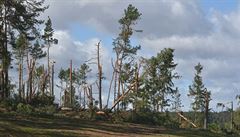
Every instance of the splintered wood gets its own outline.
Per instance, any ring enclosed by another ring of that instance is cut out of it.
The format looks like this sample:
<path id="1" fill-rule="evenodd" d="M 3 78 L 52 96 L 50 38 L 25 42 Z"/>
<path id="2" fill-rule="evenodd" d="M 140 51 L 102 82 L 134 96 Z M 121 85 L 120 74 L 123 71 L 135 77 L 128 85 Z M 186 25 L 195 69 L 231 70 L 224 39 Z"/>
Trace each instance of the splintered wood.
<path id="1" fill-rule="evenodd" d="M 182 118 L 189 123 L 194 127 L 197 128 L 197 126 L 192 122 L 184 116 L 178 112 L 176 113 Z"/>
<path id="2" fill-rule="evenodd" d="M 131 84 L 126 92 L 123 92 L 125 93 L 121 95 L 114 103 L 110 110 L 110 111 L 115 108 L 118 103 L 131 91 L 134 86 L 135 86 L 136 82 L 132 83 L 134 84 Z"/>

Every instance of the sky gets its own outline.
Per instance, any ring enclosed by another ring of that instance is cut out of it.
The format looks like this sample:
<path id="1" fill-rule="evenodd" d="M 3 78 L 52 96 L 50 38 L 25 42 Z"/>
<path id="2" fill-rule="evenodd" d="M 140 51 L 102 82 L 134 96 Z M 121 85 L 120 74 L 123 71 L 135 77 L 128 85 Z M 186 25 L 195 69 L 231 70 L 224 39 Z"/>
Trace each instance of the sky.
<path id="1" fill-rule="evenodd" d="M 96 45 L 101 39 L 101 58 L 103 65 L 103 71 L 106 77 L 104 84 L 104 92 L 103 103 L 106 104 L 106 96 L 112 71 L 111 66 L 111 58 L 113 57 L 112 42 L 119 32 L 119 27 L 118 20 L 123 14 L 124 9 L 130 4 L 134 5 L 143 14 L 134 29 L 144 30 L 142 33 L 135 33 L 132 42 L 135 45 L 141 45 L 142 49 L 137 56 L 148 57 L 154 56 L 164 48 L 175 48 L 174 60 L 178 65 L 175 71 L 182 76 L 181 79 L 175 81 L 175 86 L 179 87 L 182 101 L 184 106 L 183 110 L 190 110 L 190 104 L 192 100 L 187 96 L 188 92 L 188 86 L 192 84 L 194 73 L 194 67 L 199 61 L 204 67 L 202 74 L 204 84 L 212 93 L 212 101 L 209 103 L 213 110 L 218 110 L 215 105 L 219 102 L 225 103 L 230 101 L 234 101 L 234 106 L 237 107 L 237 103 L 235 96 L 240 93 L 240 65 L 239 61 L 240 57 L 240 4 L 238 0 L 123 0 L 90 0 L 46 0 L 46 4 L 50 5 L 49 9 L 40 17 L 46 20 L 49 15 L 51 18 L 55 32 L 54 37 L 59 40 L 59 44 L 51 46 L 50 53 L 51 59 L 56 61 L 56 74 L 62 66 L 62 68 L 67 68 L 71 59 L 75 67 L 79 67 L 85 61 L 96 56 Z M 93 80 L 97 72 L 93 71 L 90 76 Z M 97 69 L 97 66 L 91 65 L 92 69 Z M 60 80 L 55 78 L 56 84 Z M 55 88 L 58 95 L 59 90 Z"/>

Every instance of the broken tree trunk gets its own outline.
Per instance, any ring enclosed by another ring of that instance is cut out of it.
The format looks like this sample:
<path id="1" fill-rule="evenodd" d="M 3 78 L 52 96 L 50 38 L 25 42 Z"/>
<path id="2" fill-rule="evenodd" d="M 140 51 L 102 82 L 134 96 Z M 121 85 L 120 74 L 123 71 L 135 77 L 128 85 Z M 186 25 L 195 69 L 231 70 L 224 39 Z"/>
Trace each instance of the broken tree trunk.
<path id="1" fill-rule="evenodd" d="M 72 86 L 72 60 L 70 60 L 70 102 L 71 108 L 73 105 L 73 99 Z"/>
<path id="2" fill-rule="evenodd" d="M 99 84 L 98 82 L 99 87 L 98 85 L 99 91 L 99 109 L 102 110 L 102 67 L 100 61 L 100 42 L 98 42 L 97 46 L 96 44 L 97 48 L 97 58 L 98 72 L 98 78 L 99 82 L 98 80 Z"/>
<path id="3" fill-rule="evenodd" d="M 194 127 L 197 128 L 197 126 L 192 122 L 180 113 L 178 112 L 176 113 L 182 118 L 189 123 Z"/>
<path id="4" fill-rule="evenodd" d="M 116 100 L 110 110 L 111 112 L 112 110 L 113 109 L 118 105 L 120 101 L 122 101 L 125 96 L 132 90 L 132 87 L 133 89 L 135 85 L 135 81 L 134 83 L 130 85 L 127 91 Z"/>
<path id="5" fill-rule="evenodd" d="M 18 88 L 19 92 L 19 97 L 22 102 L 22 97 L 23 99 L 22 94 L 22 65 L 23 64 L 19 63 L 19 84 L 18 82 L 19 86 Z"/>

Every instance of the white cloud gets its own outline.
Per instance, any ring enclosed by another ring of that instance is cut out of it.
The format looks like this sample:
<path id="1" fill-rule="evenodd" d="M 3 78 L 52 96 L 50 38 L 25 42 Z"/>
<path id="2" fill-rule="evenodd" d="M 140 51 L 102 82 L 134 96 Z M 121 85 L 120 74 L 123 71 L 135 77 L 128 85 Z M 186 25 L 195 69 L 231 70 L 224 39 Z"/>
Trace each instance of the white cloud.
<path id="1" fill-rule="evenodd" d="M 72 39 L 70 34 L 66 31 L 60 30 L 56 30 L 58 31 L 55 31 L 54 37 L 58 39 L 59 43 L 57 45 L 53 45 L 50 49 L 50 58 L 56 62 L 55 67 L 55 80 L 57 85 L 59 81 L 57 76 L 60 69 L 61 68 L 65 69 L 69 68 L 70 62 L 71 59 L 73 63 L 73 68 L 80 68 L 80 65 L 84 63 L 90 59 L 92 59 L 88 64 L 92 70 L 90 74 L 89 73 L 89 78 L 88 80 L 90 85 L 96 81 L 97 73 L 97 68 L 96 61 L 96 45 L 99 41 L 99 39 L 97 38 L 93 38 L 82 42 L 77 40 Z M 104 76 L 107 78 L 105 83 L 103 85 L 103 98 L 106 98 L 108 92 L 107 92 L 109 84 L 108 82 L 111 76 L 112 71 L 110 63 L 110 56 L 109 49 L 105 48 L 104 44 L 102 43 L 101 43 L 100 51 L 101 63 L 102 61 Z M 57 98 L 59 98 L 60 90 L 61 89 L 55 88 Z M 96 85 L 92 88 L 96 89 Z M 96 97 L 97 95 L 98 94 L 93 95 Z M 105 103 L 105 99 L 104 101 L 104 105 Z"/>
<path id="2" fill-rule="evenodd" d="M 154 36 L 159 36 L 164 37 L 172 35 L 196 35 L 208 33 L 211 29 L 211 24 L 204 18 L 204 14 L 201 10 L 199 6 L 197 1 L 170 0 L 151 0 L 147 2 L 142 0 L 133 0 L 121 1 L 111 0 L 103 1 L 105 0 L 96 1 L 76 0 L 67 1 L 47 0 L 50 4 L 50 8 L 46 12 L 45 16 L 51 16 L 55 24 L 57 29 L 64 29 L 68 28 L 70 23 L 77 23 L 91 26 L 92 27 L 100 32 L 102 31 L 114 34 L 118 33 L 118 20 L 122 15 L 125 8 L 130 4 L 132 4 L 137 7 L 142 14 L 141 21 L 139 21 L 138 27 L 135 29 L 140 29 L 144 30 L 144 35 L 149 37 Z"/>
<path id="3" fill-rule="evenodd" d="M 185 86 L 183 93 L 186 94 L 188 91 L 187 85 L 190 85 L 194 75 L 194 67 L 199 61 L 204 66 L 203 75 L 203 80 L 205 81 L 205 85 L 213 92 L 212 97 L 214 101 L 211 103 L 213 108 L 215 108 L 216 102 L 220 101 L 225 102 L 235 100 L 235 96 L 240 93 L 233 90 L 238 89 L 240 84 L 239 79 L 240 75 L 238 72 L 240 69 L 239 59 L 240 57 L 240 42 L 239 38 L 240 34 L 240 29 L 239 25 L 240 16 L 240 12 L 236 11 L 229 14 L 224 15 L 214 12 L 210 20 L 213 24 L 213 31 L 209 33 L 202 36 L 183 36 L 173 35 L 168 37 L 146 38 L 142 39 L 141 42 L 143 46 L 143 50 L 146 49 L 152 49 L 153 53 L 159 52 L 161 49 L 169 47 L 175 49 L 175 59 L 178 64 L 177 71 L 184 77 L 179 80 L 185 82 L 179 82 L 179 86 Z"/>
<path id="4" fill-rule="evenodd" d="M 141 36 L 136 39 L 140 41 L 142 48 L 141 55 L 147 57 L 152 56 L 164 48 L 170 47 L 175 49 L 175 59 L 178 64 L 177 70 L 183 77 L 179 80 L 177 84 L 182 91 L 184 100 L 188 99 L 187 94 L 188 86 L 192 82 L 194 74 L 194 67 L 199 61 L 204 65 L 203 75 L 206 85 L 212 92 L 213 101 L 211 106 L 214 107 L 217 101 L 221 101 L 226 102 L 234 99 L 235 94 L 240 94 L 233 89 L 238 89 L 240 84 L 239 79 L 240 75 L 238 72 L 240 68 L 239 62 L 240 54 L 240 10 L 224 14 L 215 10 L 211 11 L 210 15 L 205 15 L 200 6 L 199 1 L 175 0 L 149 0 L 148 2 L 141 0 L 128 0 L 123 2 L 111 0 L 101 0 L 97 1 L 77 0 L 65 1 L 59 0 L 47 0 L 50 4 L 50 8 L 45 15 L 49 15 L 53 18 L 53 23 L 57 30 L 67 30 L 72 23 L 77 23 L 87 25 L 100 32 L 106 32 L 112 35 L 118 33 L 118 20 L 129 3 L 137 7 L 143 15 L 136 28 L 144 30 Z M 57 62 L 59 67 L 67 67 L 71 58 L 78 66 L 83 62 L 93 56 L 95 52 L 95 44 L 100 40 L 95 38 L 84 41 L 78 41 L 73 39 L 67 31 L 56 31 L 56 36 L 59 40 L 59 45 L 55 45 L 51 50 L 51 55 Z M 105 67 L 104 72 L 107 76 L 111 76 L 111 67 L 110 62 L 111 54 L 103 43 L 102 59 Z M 184 101 L 184 105 L 188 108 L 189 101 Z"/>

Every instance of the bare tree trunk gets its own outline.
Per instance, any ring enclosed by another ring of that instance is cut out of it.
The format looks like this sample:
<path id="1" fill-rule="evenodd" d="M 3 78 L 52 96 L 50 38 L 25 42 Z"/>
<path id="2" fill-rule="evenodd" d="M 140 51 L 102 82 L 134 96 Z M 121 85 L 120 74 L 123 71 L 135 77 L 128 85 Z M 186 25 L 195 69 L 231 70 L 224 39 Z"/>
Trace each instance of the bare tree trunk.
<path id="1" fill-rule="evenodd" d="M 64 90 L 64 99 L 63 106 L 66 107 L 66 102 L 67 96 L 66 98 L 67 92 L 68 91 Z"/>
<path id="2" fill-rule="evenodd" d="M 32 61 L 32 65 L 31 68 L 32 66 L 31 71 L 31 98 L 32 100 L 34 93 L 35 95 L 35 89 L 33 83 L 34 85 L 34 78 L 35 64 L 36 62 L 34 58 Z"/>
<path id="3" fill-rule="evenodd" d="M 82 96 L 81 93 L 80 86 L 78 87 L 79 95 L 79 103 L 81 109 L 82 107 L 82 103 L 81 105 L 82 102 L 82 98 L 81 100 Z"/>
<path id="4" fill-rule="evenodd" d="M 135 98 L 133 99 L 135 99 L 134 103 L 133 107 L 134 105 L 134 109 L 133 109 L 136 114 L 137 108 L 137 102 L 138 104 L 137 100 L 138 96 L 136 95 L 138 95 L 139 85 L 139 70 L 138 66 L 136 66 L 135 71 L 135 83 L 136 81 L 135 88 Z"/>
<path id="5" fill-rule="evenodd" d="M 115 73 L 115 68 L 113 71 L 111 80 L 108 93 L 107 103 L 106 108 L 108 108 L 109 101 L 110 97 L 110 93 L 112 88 L 112 85 L 116 71 Z M 115 100 L 115 95 L 114 97 L 114 102 Z"/>
<path id="6" fill-rule="evenodd" d="M 89 93 L 89 107 L 91 111 L 91 119 L 93 116 L 93 102 L 92 89 L 92 85 L 90 85 L 89 89 L 88 87 Z"/>
<path id="7" fill-rule="evenodd" d="M 84 87 L 84 98 L 83 102 L 84 110 L 86 109 L 86 87 Z"/>
<path id="8" fill-rule="evenodd" d="M 29 88 L 30 84 L 29 86 L 29 79 L 30 69 L 29 56 L 27 52 L 27 69 L 28 73 L 27 71 L 28 76 L 27 83 L 27 93 L 26 98 L 27 104 L 29 101 L 29 92 L 30 86 Z"/>
<path id="9" fill-rule="evenodd" d="M 8 27 L 7 22 L 7 9 L 5 6 L 4 11 L 4 37 L 3 41 L 2 62 L 3 79 L 2 83 L 3 89 L 2 93 L 3 99 L 9 98 L 8 97 L 9 93 L 9 89 L 8 74 L 9 60 L 10 62 L 9 58 L 10 60 L 8 53 L 8 48 L 7 33 L 8 29 L 6 28 Z M 5 4 L 6 6 L 7 1 L 8 0 L 4 0 Z"/>
<path id="10" fill-rule="evenodd" d="M 42 95 L 45 94 L 46 87 L 47 83 L 48 75 L 46 71 L 44 71 L 44 65 L 43 68 L 44 73 L 42 74 L 41 81 L 41 89 Z"/>
<path id="11" fill-rule="evenodd" d="M 52 74 L 51 79 L 52 77 L 51 88 L 51 96 L 54 97 L 54 62 L 52 65 Z"/>
<path id="12" fill-rule="evenodd" d="M 33 72 L 34 66 L 34 62 L 31 58 L 30 62 L 30 66 L 29 79 L 29 83 L 30 93 L 29 100 L 31 101 L 32 100 L 33 92 Z"/>
<path id="13" fill-rule="evenodd" d="M 100 48 L 99 50 L 100 46 L 100 41 L 97 45 L 97 61 L 98 69 L 98 73 L 99 85 L 98 83 L 99 87 L 98 86 L 99 89 L 99 109 L 102 110 L 102 67 L 100 63 Z"/>
<path id="14" fill-rule="evenodd" d="M 121 91 L 117 90 L 118 89 L 117 85 L 118 87 L 118 81 L 120 77 L 119 72 L 120 68 L 119 70 L 119 55 L 120 54 L 116 53 L 117 56 L 116 59 L 114 68 L 115 74 L 114 78 L 115 76 L 114 81 L 114 103 L 120 96 L 119 92 Z M 119 103 L 117 109 L 118 111 L 119 109 Z M 116 110 L 115 106 L 114 109 L 115 110 Z"/>
<path id="15" fill-rule="evenodd" d="M 72 60 L 70 60 L 70 104 L 71 108 L 73 104 L 73 99 L 72 86 Z"/>
<path id="16" fill-rule="evenodd" d="M 25 92 L 23 88 L 23 57 L 21 60 L 20 76 L 20 84 L 21 82 L 20 91 L 21 91 L 22 99 L 26 98 L 25 97 Z"/>
<path id="17" fill-rule="evenodd" d="M 117 76 L 118 76 L 116 68 L 117 64 L 116 62 L 114 70 L 115 71 L 115 75 L 114 78 L 115 76 L 114 81 L 114 103 L 117 99 L 117 78 L 118 80 Z M 115 111 L 115 108 L 114 109 Z"/>
<path id="18" fill-rule="evenodd" d="M 210 94 L 206 93 L 205 98 L 205 108 L 204 115 L 205 113 L 204 120 L 204 129 L 207 129 L 208 127 L 208 120 L 209 106 L 209 95 Z"/>
<path id="19" fill-rule="evenodd" d="M 22 76 L 22 65 L 23 64 L 19 63 L 19 84 L 18 82 L 19 86 L 19 89 L 18 87 L 19 93 L 19 97 L 21 101 L 22 99 L 22 80 L 21 82 Z"/>
<path id="20" fill-rule="evenodd" d="M 30 59 L 30 63 L 27 55 L 28 72 L 28 101 L 31 101 L 32 100 L 33 92 L 33 72 L 35 65 L 35 60 L 34 59 Z"/>
<path id="21" fill-rule="evenodd" d="M 50 57 L 49 52 L 50 48 L 50 44 L 48 41 L 47 54 L 47 69 L 48 79 L 47 79 L 50 91 L 51 94 L 51 87 L 50 74 L 50 59 L 49 55 Z"/>
<path id="22" fill-rule="evenodd" d="M 22 85 L 22 91 L 23 95 L 23 99 L 26 103 L 26 101 L 25 88 L 25 81 Z"/>
<path id="23" fill-rule="evenodd" d="M 120 59 L 120 63 L 118 65 L 118 85 L 117 83 L 118 87 L 117 91 L 118 95 L 118 99 L 121 95 L 121 92 L 120 94 L 121 90 L 121 73 L 122 63 L 122 59 Z M 119 110 L 119 103 L 117 106 L 117 110 Z"/>
<path id="24" fill-rule="evenodd" d="M 4 95 L 3 91 L 4 93 L 3 88 L 4 75 L 2 69 L 0 69 L 0 73 L 1 75 L 0 79 L 1 83 L 0 89 L 1 93 L 1 99 L 5 98 L 4 97 Z"/>

